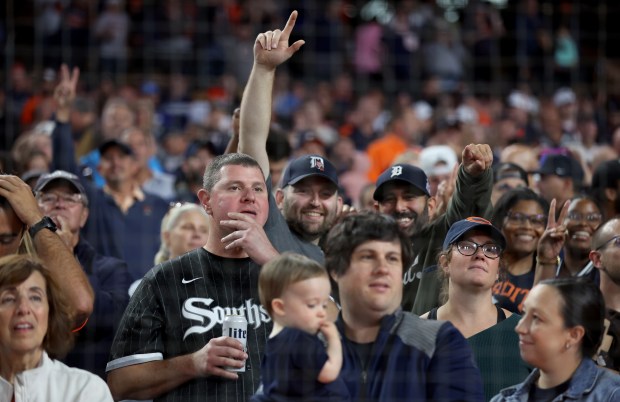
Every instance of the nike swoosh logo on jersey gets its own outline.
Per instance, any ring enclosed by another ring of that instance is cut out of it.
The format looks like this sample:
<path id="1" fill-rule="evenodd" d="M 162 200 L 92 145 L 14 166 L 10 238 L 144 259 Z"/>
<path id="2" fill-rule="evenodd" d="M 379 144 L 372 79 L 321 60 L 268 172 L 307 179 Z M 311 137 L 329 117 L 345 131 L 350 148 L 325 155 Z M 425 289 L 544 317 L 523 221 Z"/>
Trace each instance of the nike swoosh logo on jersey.
<path id="1" fill-rule="evenodd" d="M 182 284 L 187 284 L 195 281 L 199 279 L 202 279 L 202 277 L 198 277 L 196 278 L 192 278 L 194 279 L 186 280 L 184 277 L 182 280 Z"/>

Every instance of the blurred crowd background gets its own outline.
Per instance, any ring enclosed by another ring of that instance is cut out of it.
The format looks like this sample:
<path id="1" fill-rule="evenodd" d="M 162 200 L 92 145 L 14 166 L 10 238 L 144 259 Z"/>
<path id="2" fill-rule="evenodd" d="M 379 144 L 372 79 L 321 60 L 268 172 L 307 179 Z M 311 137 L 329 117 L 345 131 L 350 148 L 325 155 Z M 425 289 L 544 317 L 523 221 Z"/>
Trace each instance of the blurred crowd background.
<path id="1" fill-rule="evenodd" d="M 0 142 L 4 171 L 20 174 L 33 168 L 14 158 L 17 139 L 32 130 L 49 132 L 55 106 L 52 94 L 61 62 L 81 69 L 79 93 L 71 123 L 79 158 L 95 148 L 106 137 L 102 111 L 109 100 L 123 99 L 136 115 L 135 123 L 155 137 L 163 169 L 173 172 L 196 141 L 208 141 L 215 154 L 223 151 L 232 129 L 232 112 L 238 105 L 252 65 L 252 46 L 257 33 L 283 25 L 292 9 L 300 12 L 292 41 L 302 37 L 306 42 L 300 53 L 278 71 L 275 91 L 273 122 L 285 135 L 290 151 L 284 147 L 283 154 L 316 152 L 330 156 L 343 172 L 354 170 L 372 182 L 372 162 L 364 159 L 369 144 L 391 132 L 400 131 L 415 159 L 422 146 L 450 144 L 458 156 L 465 143 L 490 143 L 498 156 L 506 146 L 519 142 L 539 150 L 550 149 L 575 154 L 589 170 L 602 153 L 607 160 L 620 152 L 620 134 L 613 136 L 620 123 L 620 86 L 618 1 L 556 0 L 418 0 L 293 0 L 25 0 L 4 2 L 0 10 L 1 67 L 0 72 Z"/>

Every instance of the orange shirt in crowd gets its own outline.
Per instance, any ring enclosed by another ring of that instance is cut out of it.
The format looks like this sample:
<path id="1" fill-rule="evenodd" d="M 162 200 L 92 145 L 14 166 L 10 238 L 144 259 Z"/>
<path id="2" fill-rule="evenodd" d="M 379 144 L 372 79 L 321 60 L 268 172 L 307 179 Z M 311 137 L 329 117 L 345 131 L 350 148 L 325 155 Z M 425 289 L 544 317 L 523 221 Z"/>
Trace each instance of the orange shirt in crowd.
<path id="1" fill-rule="evenodd" d="M 368 179 L 374 183 L 382 172 L 386 170 L 393 162 L 397 157 L 409 149 L 409 144 L 398 136 L 388 132 L 384 137 L 376 140 L 369 144 L 367 151 L 368 157 L 370 161 L 370 167 L 368 171 Z"/>

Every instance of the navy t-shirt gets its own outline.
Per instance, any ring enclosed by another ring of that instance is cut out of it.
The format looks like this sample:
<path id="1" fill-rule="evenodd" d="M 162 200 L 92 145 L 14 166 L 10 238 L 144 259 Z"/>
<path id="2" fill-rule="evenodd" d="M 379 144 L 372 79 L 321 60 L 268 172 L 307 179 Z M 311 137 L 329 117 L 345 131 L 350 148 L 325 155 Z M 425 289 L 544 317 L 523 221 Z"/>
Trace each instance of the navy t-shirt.
<path id="1" fill-rule="evenodd" d="M 253 401 L 349 401 L 348 392 L 343 381 L 339 378 L 332 382 L 325 384 L 318 381 L 319 374 L 328 358 L 324 343 L 316 336 L 294 328 L 284 328 L 281 332 L 268 340 L 265 350 L 265 354 L 261 364 L 261 371 L 263 390 L 263 395 L 256 395 Z"/>

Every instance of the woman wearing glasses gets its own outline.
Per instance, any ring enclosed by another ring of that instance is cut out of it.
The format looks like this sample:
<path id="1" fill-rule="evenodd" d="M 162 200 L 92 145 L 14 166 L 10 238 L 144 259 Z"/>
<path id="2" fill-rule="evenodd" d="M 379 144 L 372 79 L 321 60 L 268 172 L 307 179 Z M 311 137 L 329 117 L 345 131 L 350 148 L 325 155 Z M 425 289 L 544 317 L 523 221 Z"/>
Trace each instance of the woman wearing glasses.
<path id="1" fill-rule="evenodd" d="M 534 284 L 536 263 L 536 254 L 538 243 L 545 229 L 547 222 L 548 203 L 529 188 L 521 188 L 509 191 L 502 196 L 495 205 L 491 221 L 495 227 L 500 229 L 506 240 L 506 245 L 502 258 L 507 273 L 493 286 L 493 296 L 499 306 L 515 313 L 520 313 L 523 301 Z"/>
<path id="2" fill-rule="evenodd" d="M 500 276 L 501 254 L 506 245 L 505 239 L 501 232 L 485 219 L 477 217 L 471 217 L 455 223 L 451 226 L 444 241 L 443 249 L 439 254 L 438 267 L 444 278 L 443 295 L 447 297 L 445 304 L 430 311 L 421 317 L 431 319 L 448 320 L 462 333 L 470 345 L 483 379 L 486 401 L 510 384 L 522 381 L 529 373 L 527 366 L 519 357 L 518 338 L 514 329 L 520 317 L 494 304 L 492 296 L 492 287 Z"/>

